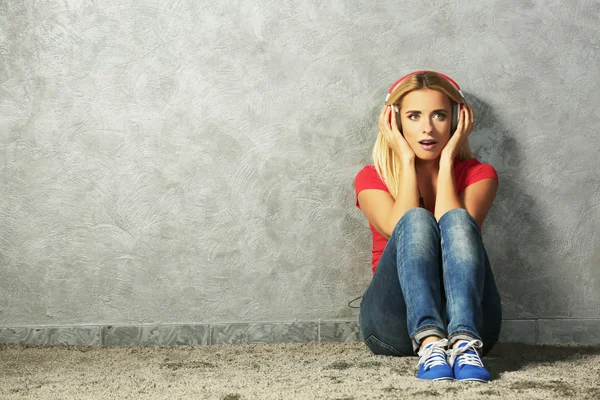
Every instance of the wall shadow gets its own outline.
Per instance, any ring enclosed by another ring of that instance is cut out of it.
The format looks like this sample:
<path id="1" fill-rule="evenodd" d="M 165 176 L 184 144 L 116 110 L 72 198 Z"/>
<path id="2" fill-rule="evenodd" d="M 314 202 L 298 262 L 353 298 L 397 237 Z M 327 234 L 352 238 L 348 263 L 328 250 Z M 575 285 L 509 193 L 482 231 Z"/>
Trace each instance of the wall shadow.
<path id="1" fill-rule="evenodd" d="M 527 186 L 526 176 L 532 176 L 523 172 L 525 158 L 537 156 L 523 153 L 516 138 L 518 134 L 506 128 L 501 118 L 497 116 L 491 106 L 472 94 L 466 92 L 466 99 L 473 107 L 476 125 L 469 138 L 469 142 L 474 156 L 482 162 L 491 164 L 497 171 L 499 178 L 499 186 L 495 201 L 482 227 L 483 234 L 491 265 L 502 300 L 503 312 L 503 319 L 525 319 L 549 317 L 548 311 L 552 306 L 552 300 L 560 298 L 562 293 L 557 281 L 548 274 L 548 267 L 554 262 L 549 244 L 557 242 L 546 223 L 547 215 Z"/>

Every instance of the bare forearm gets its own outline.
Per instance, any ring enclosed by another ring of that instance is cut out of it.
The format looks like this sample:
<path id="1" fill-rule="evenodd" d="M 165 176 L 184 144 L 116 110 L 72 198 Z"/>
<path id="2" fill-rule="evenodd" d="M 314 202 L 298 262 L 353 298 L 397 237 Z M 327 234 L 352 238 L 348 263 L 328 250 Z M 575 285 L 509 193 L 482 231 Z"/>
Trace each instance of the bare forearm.
<path id="1" fill-rule="evenodd" d="M 455 184 L 453 164 L 452 160 L 440 160 L 437 182 L 437 190 L 435 208 L 435 217 L 437 221 L 447 212 L 456 208 L 461 208 Z"/>
<path id="2" fill-rule="evenodd" d="M 392 210 L 388 227 L 388 234 L 391 235 L 397 223 L 408 210 L 415 207 L 419 207 L 419 198 L 417 181 L 414 161 L 403 164 L 399 191 Z"/>

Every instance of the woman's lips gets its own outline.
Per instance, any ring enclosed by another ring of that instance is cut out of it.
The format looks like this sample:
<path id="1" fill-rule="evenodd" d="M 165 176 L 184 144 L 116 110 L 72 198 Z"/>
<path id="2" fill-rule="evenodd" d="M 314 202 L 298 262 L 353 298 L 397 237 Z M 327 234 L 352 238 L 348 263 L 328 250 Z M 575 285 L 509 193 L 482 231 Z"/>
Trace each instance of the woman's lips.
<path id="1" fill-rule="evenodd" d="M 431 150 L 435 147 L 437 143 L 429 144 L 425 144 L 419 143 L 421 147 L 425 150 Z"/>

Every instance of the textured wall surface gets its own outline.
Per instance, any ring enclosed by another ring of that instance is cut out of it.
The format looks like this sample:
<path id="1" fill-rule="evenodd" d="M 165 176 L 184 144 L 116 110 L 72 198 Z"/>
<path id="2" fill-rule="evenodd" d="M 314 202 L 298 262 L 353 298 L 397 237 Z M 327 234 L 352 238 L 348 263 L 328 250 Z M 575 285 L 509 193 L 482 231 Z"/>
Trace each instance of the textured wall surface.
<path id="1" fill-rule="evenodd" d="M 353 176 L 368 162 L 377 131 L 377 117 L 390 84 L 406 73 L 423 68 L 444 72 L 457 80 L 474 108 L 477 125 L 469 140 L 476 157 L 495 166 L 501 180 L 496 201 L 482 229 L 503 302 L 505 319 L 600 319 L 600 68 L 600 2 L 591 0 L 567 1 L 388 2 L 358 1 L 230 1 L 218 2 L 129 0 L 93 2 L 79 0 L 49 1 L 2 0 L 0 12 L 0 327 L 204 323 L 356 319 L 357 310 L 348 307 L 346 302 L 362 294 L 370 279 L 370 233 L 365 216 L 354 205 Z"/>

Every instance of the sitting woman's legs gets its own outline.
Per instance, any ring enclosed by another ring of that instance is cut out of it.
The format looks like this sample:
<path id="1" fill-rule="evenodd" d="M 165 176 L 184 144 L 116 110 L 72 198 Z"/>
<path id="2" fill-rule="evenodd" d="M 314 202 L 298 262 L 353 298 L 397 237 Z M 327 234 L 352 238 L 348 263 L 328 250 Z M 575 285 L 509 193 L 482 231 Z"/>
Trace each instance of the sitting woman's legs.
<path id="1" fill-rule="evenodd" d="M 469 340 L 477 339 L 482 340 L 479 333 L 482 329 L 482 311 L 483 289 L 485 273 L 485 260 L 483 250 L 477 230 L 477 226 L 472 222 L 467 211 L 463 209 L 453 209 L 442 216 L 439 222 L 441 234 L 441 240 L 443 263 L 443 279 L 447 302 L 446 311 L 449 321 L 448 329 L 450 333 L 449 346 L 453 345 L 458 339 Z"/>
<path id="2" fill-rule="evenodd" d="M 476 272 L 467 285 L 457 284 L 453 274 L 449 288 L 454 291 L 453 304 L 447 304 L 444 286 L 449 286 L 442 278 L 442 240 L 440 227 L 431 213 L 423 208 L 412 208 L 405 213 L 396 226 L 386 246 L 370 284 L 363 296 L 360 308 L 359 321 L 362 337 L 373 353 L 377 354 L 401 356 L 415 356 L 424 339 L 434 336 L 446 338 L 446 310 L 458 316 L 451 326 L 454 341 L 470 338 L 481 338 L 484 344 L 482 356 L 489 352 L 498 339 L 501 323 L 501 310 L 500 299 L 485 248 L 483 250 L 485 263 L 482 302 L 480 311 L 467 310 L 471 315 L 482 314 L 482 323 L 478 329 L 476 321 L 465 324 L 460 321 L 467 318 L 457 309 L 463 301 L 455 299 L 465 292 L 465 298 L 475 298 L 465 290 L 480 278 Z M 451 243 L 457 237 L 450 228 L 457 222 L 464 229 L 465 214 L 461 216 L 461 211 L 455 211 L 444 220 L 446 248 L 452 253 L 453 247 Z M 455 254 L 449 254 L 445 261 L 449 271 L 464 249 L 460 244 Z"/>
<path id="3" fill-rule="evenodd" d="M 439 223 L 441 239 L 444 291 L 446 295 L 446 315 L 449 322 L 448 327 L 448 347 L 453 347 L 460 340 L 470 341 L 476 339 L 481 340 L 483 344 L 482 355 L 486 354 L 493 347 L 497 340 L 500 332 L 502 315 L 500 297 L 498 293 L 486 250 L 483 243 L 481 233 L 474 218 L 464 208 L 457 208 L 449 211 L 440 218 Z"/>
<path id="4" fill-rule="evenodd" d="M 442 307 L 442 286 L 440 276 L 440 237 L 439 228 L 432 213 L 422 208 L 412 208 L 407 211 L 397 223 L 388 241 L 369 286 L 363 296 L 360 309 L 359 320 L 362 335 L 368 347 L 376 354 L 415 356 L 421 341 L 429 336 L 446 337 L 445 326 L 441 313 Z"/>

